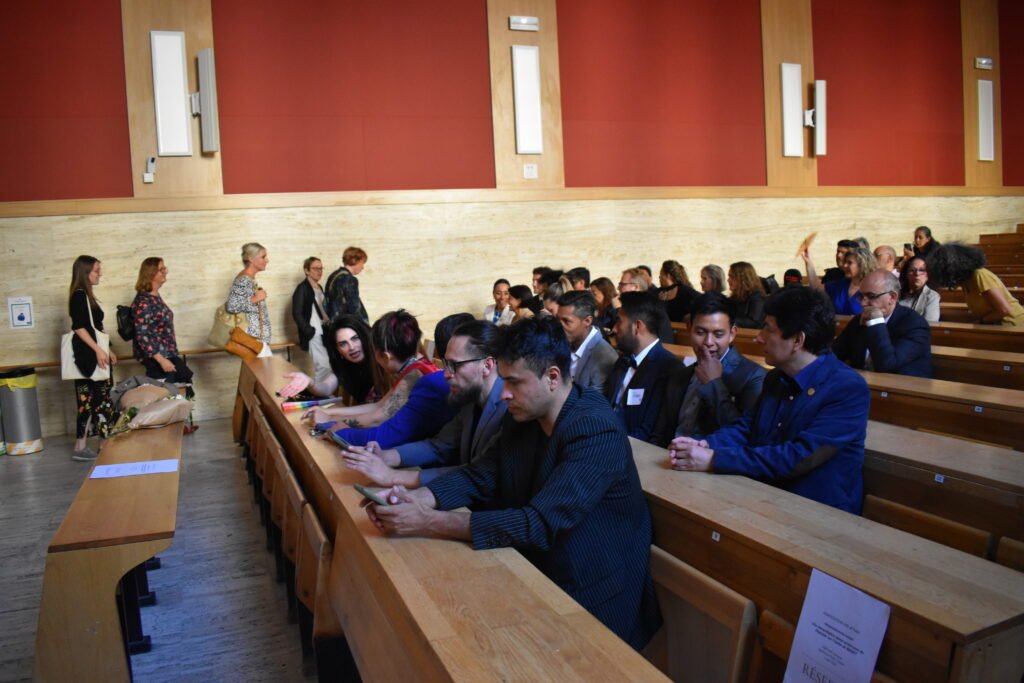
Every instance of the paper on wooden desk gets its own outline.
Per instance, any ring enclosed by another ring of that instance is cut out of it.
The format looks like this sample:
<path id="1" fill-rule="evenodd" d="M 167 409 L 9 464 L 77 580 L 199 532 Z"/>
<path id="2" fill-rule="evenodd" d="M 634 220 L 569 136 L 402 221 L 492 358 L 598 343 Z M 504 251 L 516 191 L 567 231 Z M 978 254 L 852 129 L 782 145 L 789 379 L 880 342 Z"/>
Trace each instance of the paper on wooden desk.
<path id="1" fill-rule="evenodd" d="M 91 479 L 111 478 L 149 474 L 177 472 L 179 459 L 165 459 L 161 460 L 96 466 L 90 476 Z"/>
<path id="2" fill-rule="evenodd" d="M 783 683 L 803 682 L 807 681 L 841 683 L 869 683 L 888 622 L 891 609 L 888 605 L 817 569 L 813 569 L 794 638 Z"/>

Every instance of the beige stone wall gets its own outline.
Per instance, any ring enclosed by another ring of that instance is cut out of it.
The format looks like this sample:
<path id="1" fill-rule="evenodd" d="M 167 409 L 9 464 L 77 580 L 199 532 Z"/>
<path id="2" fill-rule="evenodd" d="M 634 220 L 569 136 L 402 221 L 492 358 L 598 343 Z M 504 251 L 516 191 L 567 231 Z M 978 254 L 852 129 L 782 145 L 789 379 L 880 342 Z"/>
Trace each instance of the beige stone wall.
<path id="1" fill-rule="evenodd" d="M 342 250 L 351 243 L 363 247 L 371 257 L 359 283 L 371 317 L 402 305 L 417 314 L 428 336 L 439 317 L 459 311 L 483 312 L 493 279 L 504 276 L 516 284 L 529 282 L 531 268 L 539 263 L 561 268 L 587 264 L 594 276 L 617 278 L 622 269 L 643 262 L 655 267 L 665 258 L 679 259 L 693 276 L 703 264 L 749 260 L 762 275 L 800 266 L 794 250 L 807 232 L 818 231 L 814 252 L 819 264 L 830 265 L 836 239 L 864 235 L 874 244 L 910 242 L 914 226 L 928 224 L 940 240 L 975 240 L 980 233 L 1010 231 L 1024 219 L 1024 197 L 990 197 L 773 198 L 467 202 L 84 215 L 0 219 L 0 280 L 5 296 L 32 296 L 37 324 L 33 330 L 11 330 L 5 303 L 0 322 L 0 366 L 57 359 L 60 335 L 69 328 L 66 305 L 71 263 L 78 254 L 88 253 L 103 260 L 104 278 L 97 290 L 113 330 L 115 305 L 130 303 L 140 261 L 150 255 L 163 256 L 171 272 L 162 293 L 175 313 L 179 346 L 184 349 L 205 347 L 213 310 L 224 300 L 232 278 L 240 270 L 239 247 L 252 239 L 268 247 L 271 266 L 258 278 L 268 292 L 276 342 L 296 338 L 289 311 L 291 292 L 302 277 L 301 260 L 312 254 L 324 259 L 328 272 L 338 265 Z M 199 420 L 230 414 L 238 360 L 217 354 L 195 359 Z M 41 370 L 40 402 L 45 435 L 64 433 L 73 422 L 71 385 L 60 382 L 58 369 Z M 115 351 L 129 359 L 131 350 L 115 336 Z M 130 374 L 128 365 L 117 376 Z"/>

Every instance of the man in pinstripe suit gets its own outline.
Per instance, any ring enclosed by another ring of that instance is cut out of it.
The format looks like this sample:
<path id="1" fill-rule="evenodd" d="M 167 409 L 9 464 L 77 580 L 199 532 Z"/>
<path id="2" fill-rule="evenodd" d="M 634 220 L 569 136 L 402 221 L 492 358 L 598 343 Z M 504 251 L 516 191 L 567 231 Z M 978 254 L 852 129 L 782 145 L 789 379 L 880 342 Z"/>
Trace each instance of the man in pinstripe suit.
<path id="1" fill-rule="evenodd" d="M 367 505 L 371 520 L 385 532 L 403 535 L 426 535 L 469 540 L 477 550 L 513 546 L 603 623 L 639 651 L 661 623 L 649 567 L 651 522 L 624 427 L 599 392 L 575 386 L 569 378 L 570 350 L 560 323 L 554 318 L 526 319 L 504 330 L 497 355 L 508 410 L 498 442 L 475 462 L 445 475 L 412 492 L 395 486 L 386 493 L 390 506 Z M 472 504 L 477 512 L 448 512 Z"/>

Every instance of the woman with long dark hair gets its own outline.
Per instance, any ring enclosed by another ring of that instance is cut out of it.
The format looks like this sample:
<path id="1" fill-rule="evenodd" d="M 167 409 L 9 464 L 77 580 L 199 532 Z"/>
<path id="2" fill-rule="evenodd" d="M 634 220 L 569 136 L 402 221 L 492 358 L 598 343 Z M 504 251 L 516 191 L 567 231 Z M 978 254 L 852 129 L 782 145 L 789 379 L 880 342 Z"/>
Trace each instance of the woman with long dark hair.
<path id="1" fill-rule="evenodd" d="M 113 408 L 110 398 L 112 383 L 112 366 L 118 362 L 112 349 L 106 351 L 98 345 L 96 331 L 103 332 L 104 313 L 92 289 L 99 284 L 102 275 L 101 262 L 96 257 L 81 255 L 73 263 L 68 309 L 74 334 L 72 341 L 75 364 L 81 374 L 87 378 L 91 377 L 98 368 L 111 370 L 106 379 L 75 379 L 75 389 L 77 406 L 76 439 L 73 449 L 72 459 L 79 461 L 89 461 L 97 459 L 97 451 L 87 447 L 88 436 L 99 436 L 102 444 L 113 424 Z"/>
<path id="2" fill-rule="evenodd" d="M 610 335 L 617 319 L 617 309 L 615 305 L 617 295 L 614 283 L 608 277 L 599 277 L 591 283 L 590 288 L 597 304 L 597 312 L 594 318 L 593 325 L 599 329 L 606 337 Z"/>
<path id="3" fill-rule="evenodd" d="M 354 406 L 373 403 L 386 394 L 388 389 L 387 380 L 383 372 L 375 362 L 370 327 L 356 314 L 341 314 L 323 324 L 323 337 L 331 370 L 323 379 L 317 381 L 303 373 L 289 373 L 284 376 L 290 381 L 279 393 L 284 398 L 290 398 L 304 390 L 318 396 L 332 396 L 342 389 L 347 399 L 347 405 Z"/>
<path id="4" fill-rule="evenodd" d="M 977 322 L 987 324 L 1001 324 L 1005 326 L 1024 326 L 1024 307 L 1010 294 L 1005 285 L 994 273 L 986 268 L 985 254 L 981 249 L 958 243 L 949 243 L 938 247 L 926 258 L 929 279 L 940 287 L 961 287 L 965 294 L 965 300 L 970 311 L 978 317 Z"/>
<path id="5" fill-rule="evenodd" d="M 665 260 L 662 265 L 659 275 L 659 283 L 658 298 L 663 301 L 669 318 L 672 322 L 683 322 L 689 314 L 693 301 L 700 295 L 692 286 L 685 269 L 677 260 Z"/>

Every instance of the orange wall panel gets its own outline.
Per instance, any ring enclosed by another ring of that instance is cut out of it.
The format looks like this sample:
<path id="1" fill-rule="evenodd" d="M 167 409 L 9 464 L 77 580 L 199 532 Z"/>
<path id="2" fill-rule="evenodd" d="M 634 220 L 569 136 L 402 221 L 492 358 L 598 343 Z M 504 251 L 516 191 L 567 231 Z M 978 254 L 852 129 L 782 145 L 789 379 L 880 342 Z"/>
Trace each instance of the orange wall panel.
<path id="1" fill-rule="evenodd" d="M 132 195 L 128 124 L 119 0 L 98 0 L 86 3 L 75 0 L 39 0 L 31 2 L 0 2 L 0 87 L 3 103 L 0 107 L 0 201 L 125 197 Z"/>
<path id="2" fill-rule="evenodd" d="M 494 173 L 485 3 L 475 0 L 439 0 L 430 4 L 388 0 L 214 0 L 213 9 L 225 193 L 238 193 L 495 187 Z"/>
<path id="3" fill-rule="evenodd" d="M 828 82 L 828 154 L 818 159 L 819 185 L 960 185 L 964 184 L 963 118 L 960 31 L 960 4 L 958 0 L 813 0 L 812 9 L 815 77 Z"/>
<path id="4" fill-rule="evenodd" d="M 558 22 L 566 186 L 765 185 L 766 179 L 764 140 L 764 113 L 759 0 L 644 0 L 558 0 Z"/>

